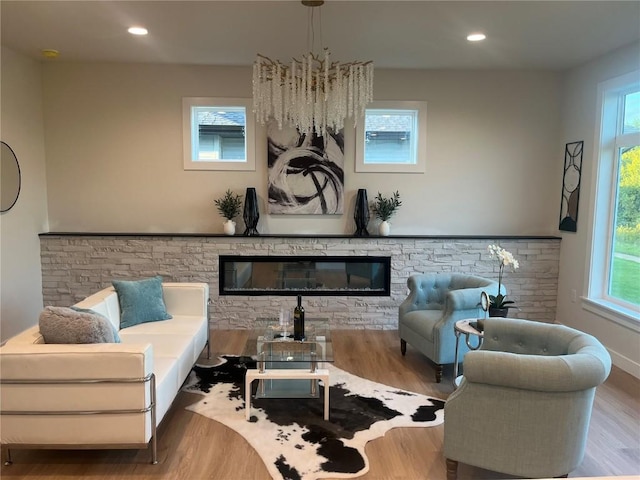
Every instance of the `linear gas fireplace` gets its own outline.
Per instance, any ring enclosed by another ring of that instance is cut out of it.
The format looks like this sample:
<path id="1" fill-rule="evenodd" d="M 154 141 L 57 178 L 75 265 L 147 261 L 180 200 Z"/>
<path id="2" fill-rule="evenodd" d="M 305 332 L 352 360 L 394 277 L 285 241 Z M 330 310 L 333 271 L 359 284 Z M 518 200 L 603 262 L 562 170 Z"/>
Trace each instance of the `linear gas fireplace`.
<path id="1" fill-rule="evenodd" d="M 219 289 L 220 295 L 311 295 L 322 296 L 390 296 L 390 288 L 391 268 L 390 257 L 370 256 L 347 257 L 343 256 L 239 256 L 219 255 L 219 270 L 220 274 Z"/>

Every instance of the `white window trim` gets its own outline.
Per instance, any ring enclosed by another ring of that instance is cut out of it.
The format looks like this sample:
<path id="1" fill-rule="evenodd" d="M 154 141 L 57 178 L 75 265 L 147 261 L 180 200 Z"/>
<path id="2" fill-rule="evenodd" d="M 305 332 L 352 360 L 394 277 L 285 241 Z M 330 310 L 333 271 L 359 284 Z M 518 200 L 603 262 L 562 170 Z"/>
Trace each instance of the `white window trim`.
<path id="1" fill-rule="evenodd" d="M 183 124 L 183 161 L 185 170 L 220 170 L 243 171 L 255 171 L 255 118 L 252 111 L 252 99 L 240 98 L 194 97 L 183 97 L 182 102 Z M 193 128 L 192 107 L 215 106 L 245 107 L 246 112 L 245 135 L 245 160 L 217 160 L 205 161 L 192 158 L 194 132 Z"/>
<path id="2" fill-rule="evenodd" d="M 598 84 L 597 107 L 598 116 L 594 142 L 596 159 L 591 191 L 591 203 L 594 212 L 588 248 L 586 288 L 587 296 L 582 298 L 582 307 L 590 312 L 636 331 L 640 331 L 640 310 L 637 306 L 612 298 L 606 294 L 609 281 L 609 266 L 611 259 L 613 232 L 611 219 L 614 214 L 616 189 L 613 183 L 618 174 L 617 154 L 620 143 L 615 142 L 620 122 L 620 109 L 617 100 L 623 92 L 640 85 L 640 71 L 635 71 Z M 625 144 L 640 141 L 640 133 L 626 134 L 623 140 Z"/>
<path id="3" fill-rule="evenodd" d="M 426 171 L 426 136 L 427 114 L 427 102 L 423 101 L 373 101 L 367 107 L 367 109 L 383 109 L 414 110 L 418 111 L 416 134 L 417 134 L 416 163 L 412 164 L 383 163 L 371 164 L 364 163 L 365 123 L 364 117 L 356 126 L 356 147 L 355 172 L 390 173 L 419 173 L 424 174 Z"/>

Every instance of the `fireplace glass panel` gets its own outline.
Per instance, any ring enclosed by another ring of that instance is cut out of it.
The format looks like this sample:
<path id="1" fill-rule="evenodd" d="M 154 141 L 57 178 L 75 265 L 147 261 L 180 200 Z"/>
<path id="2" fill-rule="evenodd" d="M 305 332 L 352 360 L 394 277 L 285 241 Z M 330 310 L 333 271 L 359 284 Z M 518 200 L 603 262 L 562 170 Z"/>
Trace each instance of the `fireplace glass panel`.
<path id="1" fill-rule="evenodd" d="M 375 295 L 386 296 L 390 295 L 390 257 L 310 257 L 306 256 L 284 257 L 267 256 L 263 257 L 229 256 L 220 256 L 220 295 L 291 295 L 295 294 L 316 295 Z"/>

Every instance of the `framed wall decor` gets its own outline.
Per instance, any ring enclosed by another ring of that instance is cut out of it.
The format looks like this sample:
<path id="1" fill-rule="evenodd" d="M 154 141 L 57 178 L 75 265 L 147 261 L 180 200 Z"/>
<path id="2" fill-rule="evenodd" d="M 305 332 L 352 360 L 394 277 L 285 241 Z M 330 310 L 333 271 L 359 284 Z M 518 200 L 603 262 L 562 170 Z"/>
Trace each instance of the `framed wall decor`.
<path id="1" fill-rule="evenodd" d="M 583 152 L 584 141 L 576 141 L 578 142 L 566 143 L 565 150 L 563 176 L 563 182 L 561 200 L 559 229 L 564 231 L 577 232 L 578 209 Z"/>
<path id="2" fill-rule="evenodd" d="M 271 120 L 268 125 L 268 208 L 270 214 L 342 214 L 344 209 L 344 140 L 343 131 L 335 132 L 328 130 L 326 139 L 313 133 L 309 135 L 300 134 L 296 128 L 283 126 L 281 130 L 276 121 Z"/>

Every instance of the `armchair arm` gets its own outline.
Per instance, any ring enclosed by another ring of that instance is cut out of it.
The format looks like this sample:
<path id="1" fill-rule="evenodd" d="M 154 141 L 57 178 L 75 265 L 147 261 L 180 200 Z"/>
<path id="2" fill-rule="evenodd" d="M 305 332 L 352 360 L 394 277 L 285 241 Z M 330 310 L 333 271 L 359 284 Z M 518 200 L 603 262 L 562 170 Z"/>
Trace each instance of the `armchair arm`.
<path id="1" fill-rule="evenodd" d="M 446 294 L 445 301 L 445 310 L 449 311 L 458 310 L 467 310 L 479 308 L 482 291 L 486 291 L 489 295 L 491 289 L 487 287 L 479 287 L 477 288 L 467 288 L 456 290 L 451 290 Z"/>
<path id="2" fill-rule="evenodd" d="M 609 372 L 607 367 L 598 356 L 587 353 L 578 353 L 570 355 L 551 356 L 529 355 L 505 352 L 479 350 L 466 353 L 464 364 L 464 376 L 468 382 L 486 384 L 520 389 L 551 392 L 567 392 L 584 390 L 598 386 L 605 380 Z"/>

